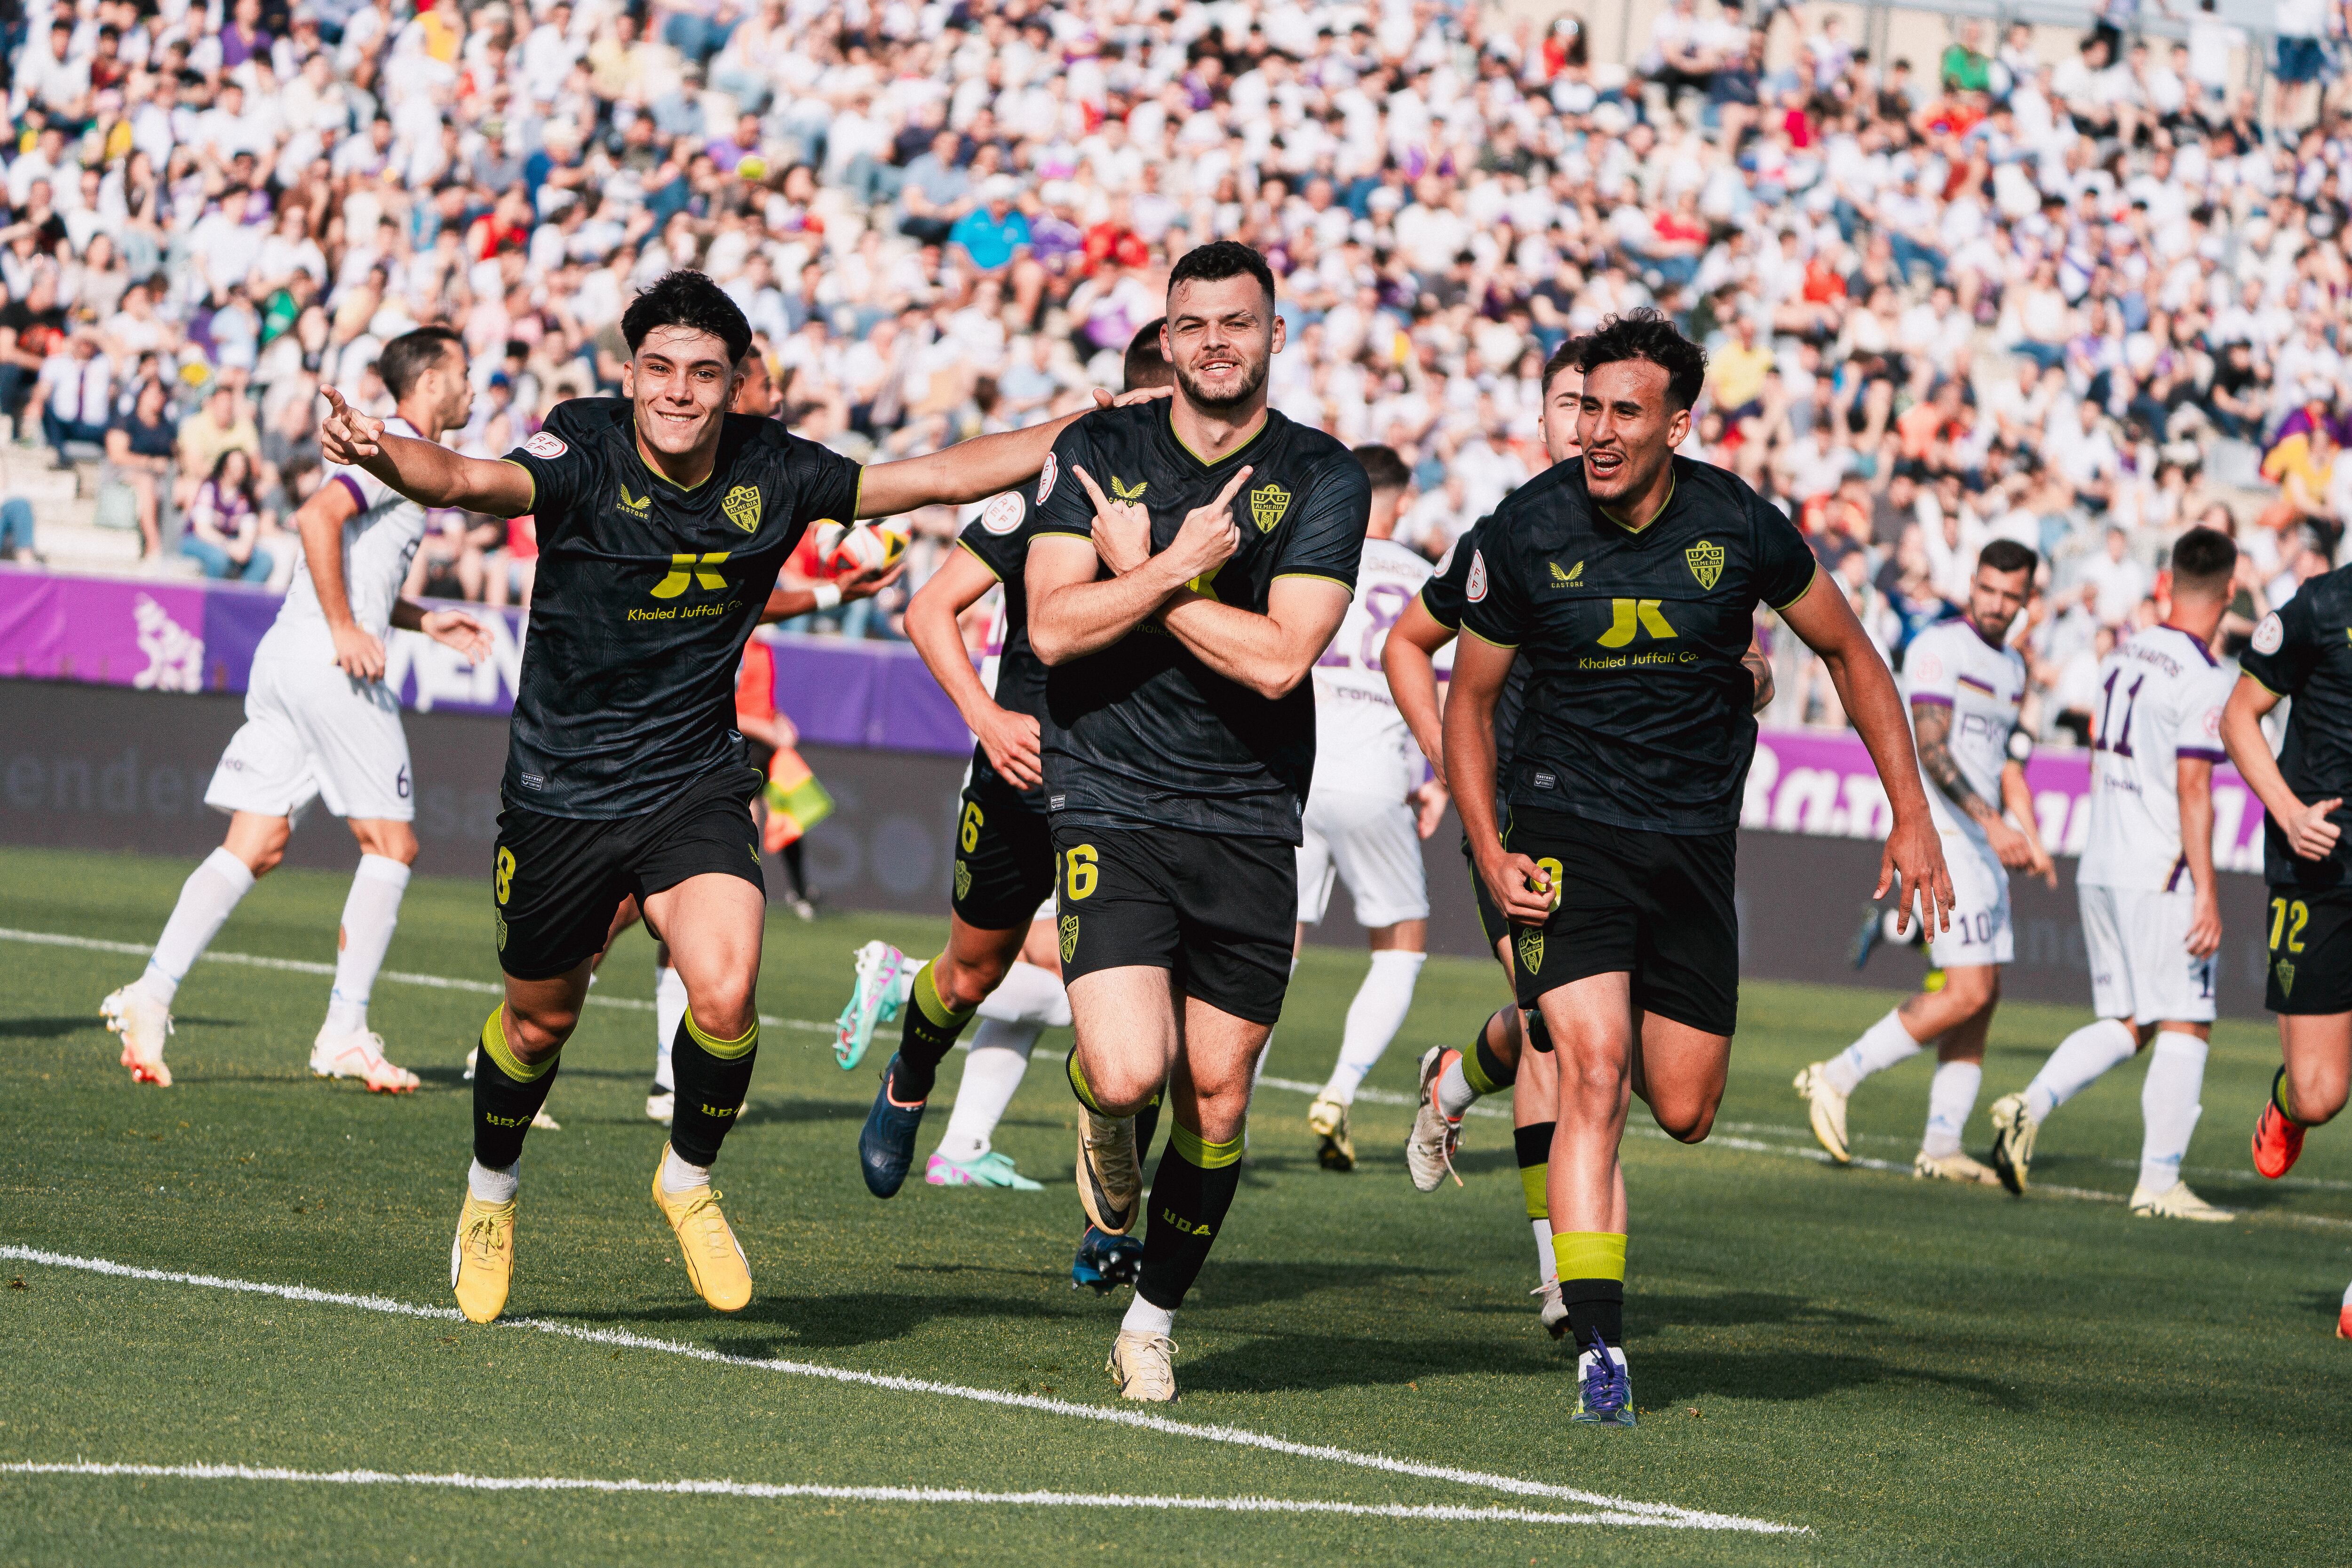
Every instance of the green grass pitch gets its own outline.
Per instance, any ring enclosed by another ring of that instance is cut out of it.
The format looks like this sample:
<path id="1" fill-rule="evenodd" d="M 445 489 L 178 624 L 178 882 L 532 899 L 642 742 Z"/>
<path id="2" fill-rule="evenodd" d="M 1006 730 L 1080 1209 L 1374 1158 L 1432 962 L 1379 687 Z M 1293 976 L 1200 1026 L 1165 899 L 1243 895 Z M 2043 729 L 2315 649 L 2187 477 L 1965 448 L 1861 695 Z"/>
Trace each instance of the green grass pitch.
<path id="1" fill-rule="evenodd" d="M 2131 1220 L 2119 1203 L 1960 1189 L 1814 1163 L 1788 1079 L 1880 1015 L 1885 994 L 1750 984 L 1717 1141 L 1696 1149 L 1632 1136 L 1629 1347 L 1643 1425 L 1606 1433 L 1568 1426 L 1569 1364 L 1534 1319 L 1532 1256 L 1504 1121 L 1472 1121 L 1461 1188 L 1415 1194 L 1402 1168 L 1408 1109 L 1360 1101 L 1358 1173 L 1318 1172 L 1298 1092 L 1264 1089 L 1241 1199 L 1177 1331 L 1184 1399 L 1169 1419 L 1798 1527 L 1804 1532 L 751 1496 L 467 1491 L 427 1487 L 0 1473 L 0 1556 L 13 1562 L 883 1562 L 1410 1563 L 2341 1563 L 2352 1349 L 2329 1332 L 2352 1258 L 2352 1136 L 2319 1131 L 2289 1184 L 2253 1176 L 2244 1139 L 2277 1057 L 2267 1024 L 2219 1029 L 2190 1175 L 2207 1197 L 2246 1212 L 2226 1227 Z M 748 1311 L 722 1320 L 694 1299 L 646 1193 L 662 1135 L 643 1120 L 651 1014 L 592 1006 L 527 1153 L 514 1313 L 587 1338 L 0 1259 L 0 1331 L 8 1346 L 0 1460 L 1101 1493 L 1588 1511 L 1581 1503 L 1055 1413 L 761 1369 L 768 1359 L 1110 1406 L 1102 1361 L 1123 1301 L 1071 1290 L 1073 1110 L 1049 1033 L 998 1142 L 1049 1187 L 1034 1195 L 925 1187 L 876 1203 L 856 1177 L 854 1141 L 879 1066 L 841 1073 L 817 1030 L 772 1028 L 719 1178 L 760 1290 Z M 135 1089 L 95 1012 L 137 956 L 0 939 L 0 1245 L 446 1310 L 447 1253 L 467 1156 L 462 1058 L 488 1003 L 469 990 L 382 983 L 372 1016 L 425 1090 L 396 1100 L 310 1079 L 304 1059 L 327 990 L 319 975 L 208 962 L 182 989 L 172 1091 Z M 108 942 L 152 942 L 188 865 L 102 855 L 0 852 L 0 926 Z M 761 1010 L 790 1020 L 830 1020 L 856 945 L 873 935 L 928 952 L 944 921 L 845 914 L 770 925 Z M 2131 1186 L 2139 1138 L 2137 1066 L 2110 1074 L 2045 1129 L 2038 1178 L 2121 1196 Z M 287 870 L 251 894 L 215 945 L 223 952 L 330 963 L 345 878 Z M 388 968 L 485 983 L 496 976 L 480 886 L 421 880 L 410 889 Z M 1407 1096 L 1421 1048 L 1463 1039 L 1501 993 L 1492 966 L 1438 959 L 1372 1089 Z M 1270 1078 L 1321 1079 L 1362 957 L 1309 950 L 1273 1047 Z M 1859 1152 L 1906 1161 L 1925 1111 L 1926 1060 L 1874 1079 L 1853 1105 Z M 1983 1111 L 2087 1011 L 2016 1005 L 1997 1020 L 1971 1148 L 1989 1138 Z M 608 963 L 599 995 L 649 997 L 649 944 L 635 932 Z"/>

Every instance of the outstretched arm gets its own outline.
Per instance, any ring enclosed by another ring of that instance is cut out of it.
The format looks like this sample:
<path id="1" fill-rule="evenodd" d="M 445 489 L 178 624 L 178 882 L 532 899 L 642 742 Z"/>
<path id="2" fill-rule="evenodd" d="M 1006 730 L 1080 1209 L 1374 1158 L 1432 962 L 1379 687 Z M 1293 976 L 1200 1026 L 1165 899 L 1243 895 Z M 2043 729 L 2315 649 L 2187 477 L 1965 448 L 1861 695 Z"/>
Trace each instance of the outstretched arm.
<path id="1" fill-rule="evenodd" d="M 406 497 L 429 508 L 455 508 L 502 518 L 515 517 L 532 510 L 533 482 L 530 475 L 515 464 L 489 459 L 468 458 L 432 442 L 388 434 L 383 421 L 351 409 L 336 388 L 323 388 L 331 412 L 319 429 L 322 454 L 329 462 L 361 467 Z"/>
<path id="2" fill-rule="evenodd" d="M 1898 931 L 1906 929 L 1916 900 L 1919 916 L 1931 931 L 1948 929 L 1952 886 L 1919 777 L 1919 767 L 1904 707 L 1893 678 L 1836 584 L 1827 574 L 1816 573 L 1806 593 L 1780 611 L 1785 623 L 1824 661 L 1841 700 L 1865 743 L 1893 808 L 1895 823 L 1886 843 L 1874 897 L 1882 896 L 1899 875 L 1903 900 L 1897 917 Z"/>
<path id="3" fill-rule="evenodd" d="M 959 504 L 981 500 L 1025 482 L 1039 473 L 1061 432 L 1089 410 L 1021 429 L 972 438 L 919 457 L 866 467 L 862 477 L 856 510 L 860 518 L 893 515 L 933 504 Z M 1121 406 L 1171 395 L 1171 388 L 1149 388 L 1114 396 L 1097 392 L 1097 407 Z"/>

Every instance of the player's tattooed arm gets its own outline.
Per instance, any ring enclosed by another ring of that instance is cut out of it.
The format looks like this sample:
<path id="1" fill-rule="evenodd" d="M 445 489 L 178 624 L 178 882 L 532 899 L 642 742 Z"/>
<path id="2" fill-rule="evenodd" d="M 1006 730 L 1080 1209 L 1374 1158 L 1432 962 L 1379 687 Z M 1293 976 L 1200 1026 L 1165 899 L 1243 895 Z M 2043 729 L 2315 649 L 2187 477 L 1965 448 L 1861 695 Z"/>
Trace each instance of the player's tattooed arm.
<path id="1" fill-rule="evenodd" d="M 1978 794 L 1969 783 L 1950 751 L 1951 709 L 1948 704 L 1915 701 L 1911 710 L 1921 770 L 1942 791 L 1954 806 L 1979 822 L 1990 825 L 1999 821 L 1999 813 Z"/>
<path id="2" fill-rule="evenodd" d="M 435 443 L 387 433 L 383 421 L 350 408 L 336 388 L 321 388 L 331 412 L 319 426 L 322 454 L 329 462 L 361 467 L 404 496 L 429 508 L 456 508 L 501 518 L 513 518 L 531 510 L 534 498 L 532 476 L 512 462 L 467 458 Z"/>

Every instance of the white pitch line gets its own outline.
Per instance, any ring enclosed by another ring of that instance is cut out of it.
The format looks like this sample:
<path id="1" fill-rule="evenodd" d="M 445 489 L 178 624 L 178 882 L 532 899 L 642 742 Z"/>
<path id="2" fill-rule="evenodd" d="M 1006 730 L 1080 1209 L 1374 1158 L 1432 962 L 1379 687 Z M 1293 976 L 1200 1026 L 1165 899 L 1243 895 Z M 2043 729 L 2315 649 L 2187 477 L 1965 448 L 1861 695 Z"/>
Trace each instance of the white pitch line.
<path id="1" fill-rule="evenodd" d="M 1314 1514 L 1441 1522 L 1633 1526 L 1672 1529 L 1707 1528 L 1692 1521 L 1606 1510 L 1570 1513 L 1452 1505 L 1369 1504 L 1246 1495 L 1223 1497 L 1039 1491 L 999 1492 L 956 1488 L 864 1486 L 748 1482 L 722 1479 L 657 1480 L 560 1477 L 485 1477 L 461 1473 L 401 1473 L 362 1469 L 321 1472 L 228 1464 L 180 1464 L 0 1462 L 0 1474 L 427 1487 L 496 1492 L 532 1491 L 732 1497 L 765 1500 L 807 1499 L 864 1502 L 1056 1507 L 1266 1514 Z M 1797 1533 L 1797 1527 L 1768 1526 L 1769 1533 Z"/>
<path id="2" fill-rule="evenodd" d="M 153 952 L 150 945 L 0 927 L 0 940 L 146 957 Z M 206 951 L 201 961 L 276 971 L 331 977 L 337 972 L 334 964 L 253 954 Z M 378 981 L 488 995 L 503 995 L 504 986 L 493 983 L 412 972 L 380 971 Z M 656 1009 L 652 1001 L 598 994 L 593 986 L 587 998 L 588 1005 L 648 1012 Z M 762 1026 L 833 1033 L 835 1025 L 761 1015 Z"/>
<path id="3" fill-rule="evenodd" d="M 535 1331 L 590 1344 L 671 1354 L 714 1364 L 978 1403 L 1122 1426 L 1176 1437 L 1223 1443 L 1314 1460 L 1531 1497 L 1549 1498 L 1696 1528 L 1769 1533 L 1801 1532 L 1802 1527 L 1659 1503 L 1643 1502 L 1510 1476 L 1412 1461 L 1325 1445 L 1302 1444 L 1245 1428 L 1181 1422 L 1129 1409 L 777 1359 L 758 1360 L 614 1329 L 593 1329 L 537 1318 L 501 1319 L 493 1328 Z M 0 1258 L 119 1278 L 194 1286 L 441 1321 L 463 1321 L 456 1309 L 421 1306 L 382 1297 L 157 1269 L 18 1246 L 0 1246 Z"/>

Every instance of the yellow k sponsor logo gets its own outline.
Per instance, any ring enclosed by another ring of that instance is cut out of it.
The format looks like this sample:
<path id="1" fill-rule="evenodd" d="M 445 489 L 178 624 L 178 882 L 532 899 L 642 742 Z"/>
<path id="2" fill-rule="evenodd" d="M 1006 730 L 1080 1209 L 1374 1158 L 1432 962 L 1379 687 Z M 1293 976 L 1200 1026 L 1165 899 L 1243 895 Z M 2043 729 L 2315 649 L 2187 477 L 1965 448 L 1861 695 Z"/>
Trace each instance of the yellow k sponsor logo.
<path id="1" fill-rule="evenodd" d="M 729 586 L 726 578 L 714 568 L 727 560 L 730 552 L 715 552 L 698 555 L 692 552 L 672 554 L 670 570 L 651 591 L 651 596 L 660 599 L 674 598 L 684 593 L 690 583 L 705 590 L 723 591 Z"/>
<path id="2" fill-rule="evenodd" d="M 1644 633 L 1656 639 L 1675 638 L 1677 634 L 1661 614 L 1662 600 L 1651 599 L 1617 598 L 1612 601 L 1612 622 L 1611 627 L 1597 639 L 1600 646 L 1613 648 L 1624 647 Z"/>

